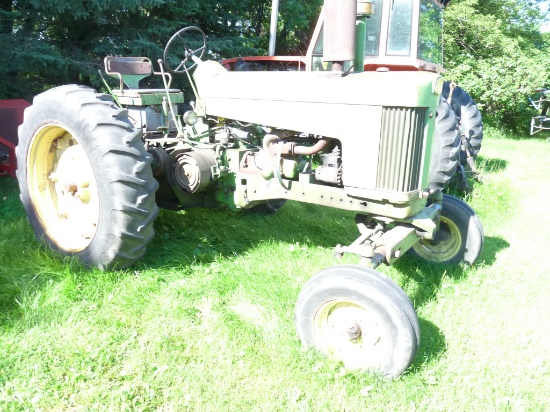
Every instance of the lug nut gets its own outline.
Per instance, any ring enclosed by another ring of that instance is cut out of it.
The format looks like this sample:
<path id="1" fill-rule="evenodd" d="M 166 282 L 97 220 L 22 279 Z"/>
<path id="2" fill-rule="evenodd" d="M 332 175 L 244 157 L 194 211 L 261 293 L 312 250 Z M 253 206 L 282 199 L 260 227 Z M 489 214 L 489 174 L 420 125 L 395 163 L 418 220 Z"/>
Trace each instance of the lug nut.
<path id="1" fill-rule="evenodd" d="M 90 191 L 86 189 L 83 189 L 78 192 L 78 196 L 82 203 L 89 203 L 91 196 Z"/>

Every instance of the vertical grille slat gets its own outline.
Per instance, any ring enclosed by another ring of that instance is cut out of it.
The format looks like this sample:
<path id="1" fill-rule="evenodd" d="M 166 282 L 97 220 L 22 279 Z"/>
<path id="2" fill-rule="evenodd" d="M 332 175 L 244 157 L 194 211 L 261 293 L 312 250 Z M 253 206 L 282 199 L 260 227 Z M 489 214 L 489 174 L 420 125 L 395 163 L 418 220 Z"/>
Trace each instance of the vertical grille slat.
<path id="1" fill-rule="evenodd" d="M 423 137 L 426 123 L 426 108 L 384 107 L 382 115 L 381 136 L 378 160 L 377 183 L 377 189 L 390 191 L 409 192 L 418 189 L 421 170 Z"/>

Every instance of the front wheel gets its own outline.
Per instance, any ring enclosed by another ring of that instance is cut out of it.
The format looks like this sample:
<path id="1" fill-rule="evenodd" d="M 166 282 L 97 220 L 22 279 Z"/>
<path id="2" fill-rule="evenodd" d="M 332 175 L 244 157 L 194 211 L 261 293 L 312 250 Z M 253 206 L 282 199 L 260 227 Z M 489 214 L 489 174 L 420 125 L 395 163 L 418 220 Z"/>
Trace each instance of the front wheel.
<path id="1" fill-rule="evenodd" d="M 295 322 L 298 334 L 304 346 L 317 348 L 322 352 L 344 363 L 347 368 L 377 372 L 389 377 L 398 377 L 411 365 L 419 345 L 419 332 L 418 319 L 410 301 L 401 288 L 388 278 L 372 269 L 357 265 L 338 265 L 322 271 L 310 279 L 300 292 L 295 311 Z"/>
<path id="2" fill-rule="evenodd" d="M 484 235 L 482 226 L 478 217 L 468 204 L 458 198 L 445 194 L 443 197 L 442 210 L 440 220 L 440 226 L 434 240 L 421 240 L 415 244 L 411 250 L 416 255 L 426 260 L 434 263 L 449 264 L 453 264 L 464 263 L 468 265 L 473 265 L 481 253 L 484 241 Z"/>
<path id="3" fill-rule="evenodd" d="M 158 212 L 154 197 L 158 183 L 152 178 L 151 157 L 145 150 L 139 130 L 135 130 L 128 118 L 127 110 L 118 108 L 110 97 L 85 86 L 68 85 L 55 88 L 36 96 L 32 106 L 26 109 L 23 123 L 19 129 L 19 144 L 16 150 L 18 166 L 17 174 L 23 204 L 37 237 L 64 254 L 77 256 L 83 263 L 103 269 L 123 268 L 129 266 L 145 253 L 145 248 L 154 235 L 153 222 Z"/>

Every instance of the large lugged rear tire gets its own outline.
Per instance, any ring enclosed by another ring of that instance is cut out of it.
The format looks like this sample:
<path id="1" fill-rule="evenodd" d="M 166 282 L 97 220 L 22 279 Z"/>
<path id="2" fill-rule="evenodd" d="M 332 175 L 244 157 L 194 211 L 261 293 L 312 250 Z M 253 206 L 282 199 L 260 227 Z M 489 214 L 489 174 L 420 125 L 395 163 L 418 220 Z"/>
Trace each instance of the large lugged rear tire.
<path id="1" fill-rule="evenodd" d="M 450 195 L 444 194 L 443 198 L 441 215 L 440 220 L 440 227 L 434 240 L 421 240 L 416 243 L 411 250 L 413 253 L 422 258 L 433 263 L 446 264 L 456 264 L 463 263 L 467 265 L 473 265 L 481 253 L 484 241 L 484 234 L 482 225 L 477 215 L 469 205 L 460 199 Z"/>
<path id="2" fill-rule="evenodd" d="M 483 129 L 482 116 L 477 106 L 470 95 L 460 87 L 456 86 L 453 91 L 451 99 L 451 106 L 456 116 L 459 120 L 459 127 L 461 132 L 466 138 L 470 153 L 474 159 L 477 155 L 480 149 L 483 138 Z M 450 82 L 445 82 L 443 88 L 442 95 L 445 99 L 449 99 L 450 89 Z M 462 157 L 464 162 L 466 158 L 465 152 Z"/>
<path id="3" fill-rule="evenodd" d="M 435 190 L 443 190 L 455 173 L 458 164 L 460 149 L 460 138 L 456 116 L 445 99 L 441 98 L 436 115 L 434 141 L 432 147 L 432 152 L 430 166 L 430 179 L 429 188 Z"/>
<path id="4" fill-rule="evenodd" d="M 132 264 L 144 254 L 146 246 L 154 236 L 153 222 L 158 213 L 154 195 L 158 185 L 151 172 L 151 156 L 147 153 L 141 140 L 141 131 L 135 130 L 128 118 L 127 110 L 118 108 L 110 97 L 85 86 L 67 85 L 52 89 L 35 97 L 33 105 L 25 110 L 24 122 L 19 129 L 19 144 L 16 150 L 18 165 L 17 175 L 23 204 L 30 222 L 38 238 L 64 254 L 77 256 L 84 264 L 104 269 L 122 269 Z"/>
<path id="5" fill-rule="evenodd" d="M 389 377 L 398 377 L 411 365 L 419 345 L 419 330 L 418 319 L 410 301 L 402 289 L 389 279 L 372 269 L 357 265 L 338 265 L 320 272 L 310 279 L 300 292 L 295 311 L 295 323 L 300 338 L 304 346 L 317 348 L 322 352 L 344 363 L 347 368 L 377 372 Z"/>

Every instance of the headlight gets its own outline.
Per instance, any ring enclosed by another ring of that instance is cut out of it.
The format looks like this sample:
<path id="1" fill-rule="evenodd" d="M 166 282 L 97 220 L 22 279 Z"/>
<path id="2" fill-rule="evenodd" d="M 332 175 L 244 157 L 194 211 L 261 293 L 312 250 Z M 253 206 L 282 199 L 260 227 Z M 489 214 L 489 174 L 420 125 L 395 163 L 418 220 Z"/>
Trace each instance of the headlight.
<path id="1" fill-rule="evenodd" d="M 183 119 L 184 121 L 187 125 L 192 126 L 196 124 L 198 120 L 198 116 L 196 112 L 192 110 L 191 110 L 184 112 Z"/>

